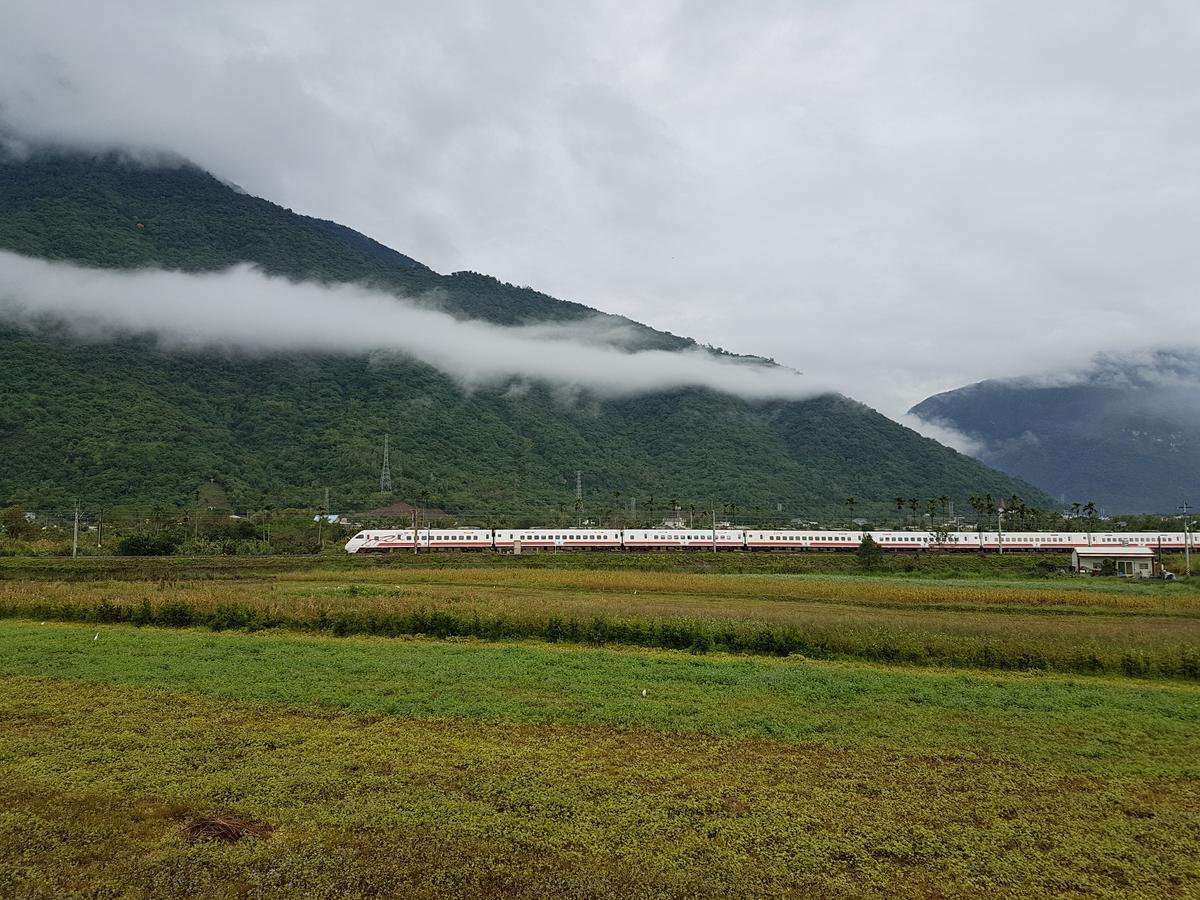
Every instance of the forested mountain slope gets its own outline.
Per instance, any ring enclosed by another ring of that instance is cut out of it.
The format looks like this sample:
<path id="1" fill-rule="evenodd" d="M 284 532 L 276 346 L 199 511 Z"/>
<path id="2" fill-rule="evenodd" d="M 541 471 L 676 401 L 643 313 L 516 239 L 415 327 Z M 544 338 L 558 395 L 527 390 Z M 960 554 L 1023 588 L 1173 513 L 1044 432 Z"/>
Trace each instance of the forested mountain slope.
<path id="1" fill-rule="evenodd" d="M 0 499 L 38 506 L 69 501 L 175 504 L 187 502 L 200 482 L 218 480 L 240 508 L 272 504 L 315 505 L 324 486 L 332 488 L 339 508 L 374 502 L 383 433 L 391 434 L 396 496 L 501 517 L 573 505 L 574 472 L 583 470 L 586 509 L 621 506 L 632 496 L 705 509 L 726 504 L 811 516 L 845 515 L 847 495 L 859 498 L 858 514 L 885 510 L 893 497 L 1020 493 L 1038 504 L 1047 501 L 1033 489 L 908 430 L 856 402 L 834 395 L 801 402 L 749 402 L 697 388 L 621 399 L 565 398 L 548 388 L 465 390 L 425 364 L 403 358 L 164 351 L 146 337 L 83 344 L 48 325 L 35 333 L 8 326 L 0 332 Z M 156 266 L 206 272 L 249 260 L 271 273 L 330 281 L 358 281 L 429 298 L 454 314 L 503 324 L 588 318 L 597 311 L 473 273 L 440 274 L 343 226 L 302 216 L 236 190 L 190 165 L 146 167 L 115 157 L 41 153 L 0 162 L 0 246 L 23 254 L 115 268 Z M 695 345 L 689 340 L 630 323 L 626 345 L 677 350 Z"/>
<path id="2" fill-rule="evenodd" d="M 1174 512 L 1183 499 L 1195 500 L 1200 461 L 1200 351 L 1161 351 L 1145 357 L 1100 359 L 1086 371 L 1056 378 L 991 380 L 930 397 L 911 410 L 928 421 L 950 425 L 981 443 L 980 459 L 991 465 L 1029 481 L 1070 502 L 1096 501 L 1106 512 Z"/>

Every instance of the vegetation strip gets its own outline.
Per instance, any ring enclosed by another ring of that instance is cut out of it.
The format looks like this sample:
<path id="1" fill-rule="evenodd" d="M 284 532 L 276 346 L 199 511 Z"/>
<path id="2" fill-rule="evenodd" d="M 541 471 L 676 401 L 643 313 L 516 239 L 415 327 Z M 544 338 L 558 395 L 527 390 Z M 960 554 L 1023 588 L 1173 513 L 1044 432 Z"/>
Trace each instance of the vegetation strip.
<path id="1" fill-rule="evenodd" d="M 632 728 L 822 743 L 831 746 L 921 746 L 946 750 L 1047 756 L 1080 771 L 1196 773 L 1194 760 L 1200 757 L 1200 688 L 1189 684 L 1055 676 L 954 673 L 857 664 L 719 656 L 697 657 L 657 651 L 584 650 L 539 645 L 353 638 L 343 640 L 265 633 L 249 635 L 0 621 L 0 672 L 176 690 L 231 700 L 317 706 L 360 713 Z M 1072 735 L 1069 741 L 1048 740 L 1048 735 Z"/>
<path id="2" fill-rule="evenodd" d="M 925 676 L 927 699 L 914 707 L 911 675 L 863 668 L 805 666 L 827 702 L 770 687 L 735 699 L 712 684 L 722 668 L 730 685 L 796 666 L 768 661 L 705 663 L 690 684 L 708 692 L 705 729 L 684 733 L 596 724 L 602 698 L 633 695 L 627 704 L 653 710 L 686 682 L 657 682 L 645 702 L 631 689 L 642 675 L 695 669 L 696 662 L 607 653 L 547 651 L 570 671 L 537 699 L 506 692 L 532 660 L 521 650 L 520 667 L 498 666 L 493 652 L 475 663 L 497 683 L 482 720 L 378 716 L 382 672 L 391 688 L 427 698 L 429 712 L 460 712 L 481 681 L 455 688 L 457 671 L 437 672 L 450 656 L 424 654 L 418 667 L 386 667 L 396 643 L 307 641 L 338 654 L 311 677 L 281 664 L 314 662 L 313 656 L 275 640 L 137 632 L 141 653 L 118 641 L 119 628 L 93 634 L 51 625 L 40 634 L 87 644 L 124 683 L 0 676 L 0 886 L 13 895 L 278 896 L 735 896 L 819 895 L 908 897 L 1186 894 L 1200 884 L 1195 848 L 1200 832 L 1195 691 L 1054 683 Z M 261 823 L 260 834 L 229 844 L 190 840 L 193 823 L 222 813 Z M 226 673 L 225 697 L 193 690 L 213 682 L 197 671 L 186 690 L 153 690 L 165 667 L 194 668 L 197 661 Z M 253 690 L 271 670 L 275 679 L 292 683 L 289 707 L 229 698 Z M 748 736 L 799 702 L 783 740 Z M 544 702 L 552 691 L 563 698 L 554 722 L 519 710 Z M 325 711 L 330 677 L 356 711 Z M 358 650 L 387 650 L 374 672 Z M 647 716 L 643 726 L 680 722 L 668 705 L 667 716 Z M 155 637 L 165 640 L 157 654 L 143 652 Z M 1179 714 L 1179 727 L 1158 727 Z"/>
<path id="3" fill-rule="evenodd" d="M 396 571 L 398 583 L 338 583 L 336 573 L 250 584 L 235 582 L 0 583 L 0 618 L 253 630 L 278 628 L 336 635 L 471 637 L 492 641 L 536 639 L 558 643 L 639 646 L 696 652 L 725 652 L 1008 670 L 1048 671 L 1194 679 L 1200 677 L 1200 613 L 1193 590 L 1172 585 L 1129 585 L 1127 590 L 1059 592 L 1057 586 L 1017 585 L 1007 593 L 982 585 L 895 582 L 884 579 L 766 578 L 759 576 L 668 576 L 657 573 L 515 572 L 488 569 L 465 572 Z M 973 597 L 981 601 L 967 609 L 947 602 Z"/>
<path id="4" fill-rule="evenodd" d="M 323 555 L 257 556 L 82 557 L 78 559 L 63 558 L 62 552 L 46 557 L 0 555 L 0 578 L 75 580 L 192 578 L 247 579 L 285 574 L 335 570 L 358 573 L 385 572 L 410 569 L 440 569 L 497 568 L 530 571 L 632 571 L 713 574 L 862 574 L 862 566 L 853 554 L 749 552 L 731 553 L 619 553 L 549 552 L 515 556 L 485 552 L 398 553 L 351 557 L 336 547 Z M 886 554 L 873 574 L 910 578 L 1044 578 L 1070 567 L 1070 554 L 1016 554 L 994 555 L 919 553 Z M 1164 557 L 1166 567 L 1182 571 L 1183 555 Z"/>

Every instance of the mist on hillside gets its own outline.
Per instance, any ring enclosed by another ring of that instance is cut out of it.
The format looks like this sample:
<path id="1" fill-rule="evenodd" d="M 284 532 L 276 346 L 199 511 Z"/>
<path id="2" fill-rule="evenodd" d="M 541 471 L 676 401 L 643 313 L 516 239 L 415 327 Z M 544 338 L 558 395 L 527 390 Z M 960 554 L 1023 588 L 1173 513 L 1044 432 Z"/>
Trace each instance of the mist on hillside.
<path id="1" fill-rule="evenodd" d="M 196 350 L 212 348 L 257 353 L 327 352 L 353 354 L 395 352 L 438 368 L 467 387 L 531 379 L 612 397 L 697 386 L 750 399 L 799 399 L 822 391 L 791 369 L 736 360 L 703 351 L 624 350 L 610 320 L 504 327 L 476 320 L 461 320 L 418 301 L 356 285 L 300 282 L 266 274 L 248 264 L 205 274 L 158 270 L 117 271 L 39 260 L 0 250 L 0 322 L 29 329 L 44 323 L 60 323 L 76 338 L 100 342 L 134 334 L 153 334 L 163 347 Z"/>

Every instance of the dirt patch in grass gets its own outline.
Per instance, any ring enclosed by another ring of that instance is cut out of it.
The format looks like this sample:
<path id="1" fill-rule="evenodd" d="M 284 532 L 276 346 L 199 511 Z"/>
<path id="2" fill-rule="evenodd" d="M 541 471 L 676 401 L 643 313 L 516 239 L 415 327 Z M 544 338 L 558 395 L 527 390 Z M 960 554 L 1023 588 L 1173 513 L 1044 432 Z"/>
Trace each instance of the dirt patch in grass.
<path id="1" fill-rule="evenodd" d="M 233 813 L 223 813 L 199 818 L 187 825 L 183 831 L 184 836 L 189 842 L 212 841 L 227 843 L 235 843 L 248 836 L 265 839 L 274 831 L 274 826 L 268 823 L 256 820 L 250 817 Z"/>

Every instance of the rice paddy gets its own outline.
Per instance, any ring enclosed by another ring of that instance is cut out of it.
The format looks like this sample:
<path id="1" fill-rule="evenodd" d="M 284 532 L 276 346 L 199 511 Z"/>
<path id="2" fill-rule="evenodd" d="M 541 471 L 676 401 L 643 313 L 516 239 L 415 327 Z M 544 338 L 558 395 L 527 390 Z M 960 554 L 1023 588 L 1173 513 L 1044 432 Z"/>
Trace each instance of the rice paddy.
<path id="1" fill-rule="evenodd" d="M 482 564 L 347 565 L 341 559 L 328 566 L 200 567 L 83 573 L 60 561 L 54 574 L 0 570 L 0 896 L 401 896 L 1188 896 L 1200 892 L 1200 672 L 1188 668 L 1200 652 L 1200 592 L 1189 585 L 992 573 L 940 577 L 678 571 Z"/>

